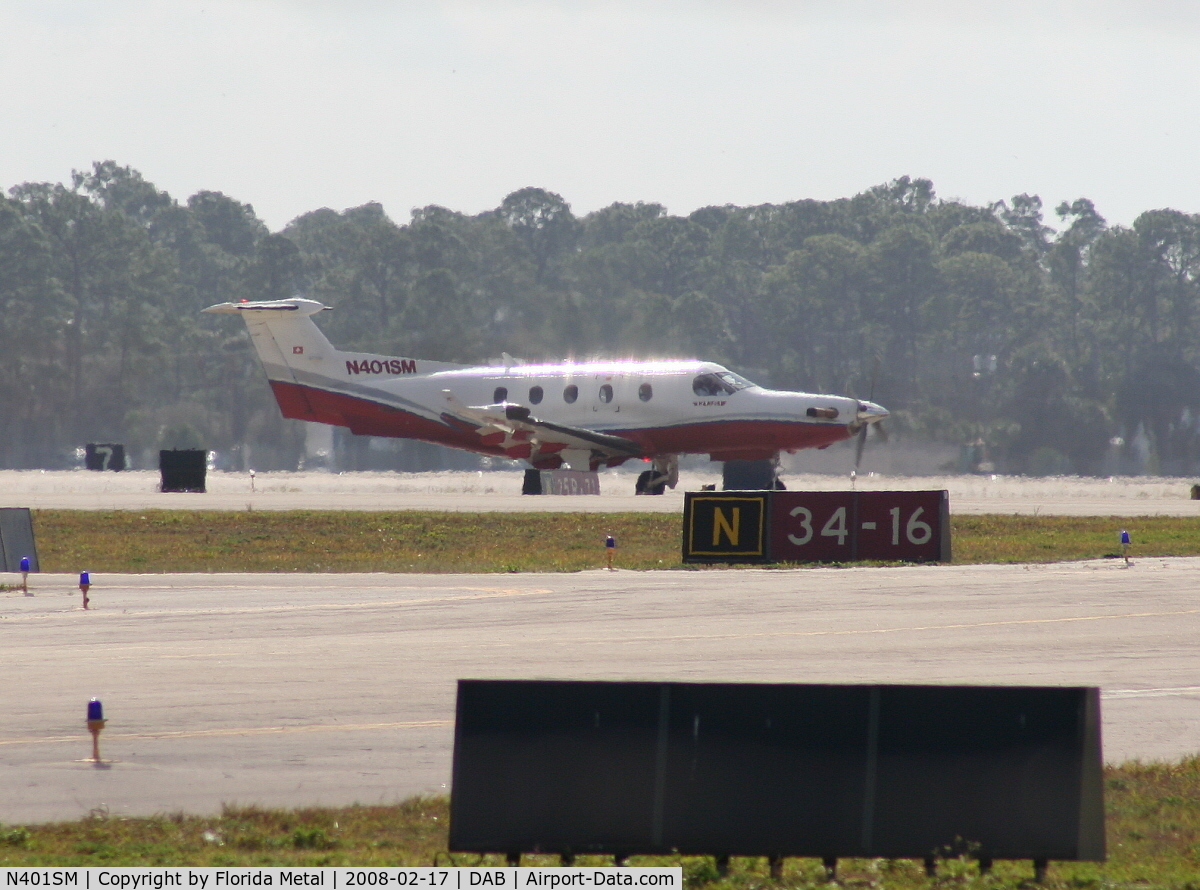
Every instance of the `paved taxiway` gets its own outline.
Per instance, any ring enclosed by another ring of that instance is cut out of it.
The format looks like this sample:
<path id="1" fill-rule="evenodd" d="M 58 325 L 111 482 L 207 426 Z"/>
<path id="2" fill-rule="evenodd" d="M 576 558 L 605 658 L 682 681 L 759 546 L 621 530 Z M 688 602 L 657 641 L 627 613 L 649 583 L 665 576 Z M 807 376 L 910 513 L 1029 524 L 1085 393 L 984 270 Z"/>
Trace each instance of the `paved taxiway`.
<path id="1" fill-rule="evenodd" d="M 1126 569 L 1119 560 L 1040 566 L 878 568 L 464 576 L 370 575 L 93 575 L 92 611 L 81 611 L 75 575 L 33 575 L 32 594 L 0 593 L 0 822 L 13 823 L 78 817 L 100 807 L 113 815 L 216 811 L 223 803 L 281 805 L 393 802 L 415 793 L 444 791 L 449 780 L 455 679 L 462 677 L 580 678 L 832 682 L 903 682 L 1101 685 L 1107 760 L 1177 758 L 1200 748 L 1200 559 L 1143 559 Z M 101 740 L 102 766 L 93 766 L 83 718 L 90 697 L 102 699 L 109 722 Z"/>

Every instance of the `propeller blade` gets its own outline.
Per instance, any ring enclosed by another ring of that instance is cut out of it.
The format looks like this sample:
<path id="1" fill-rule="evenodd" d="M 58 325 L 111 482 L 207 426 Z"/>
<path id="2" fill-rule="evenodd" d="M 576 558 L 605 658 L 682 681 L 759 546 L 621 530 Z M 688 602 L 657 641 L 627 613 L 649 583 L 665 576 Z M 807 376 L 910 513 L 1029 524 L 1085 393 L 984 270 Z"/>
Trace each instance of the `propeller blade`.
<path id="1" fill-rule="evenodd" d="M 859 403 L 857 420 L 861 424 L 857 436 L 854 467 L 851 473 L 852 486 L 855 485 L 864 450 L 869 428 L 873 426 L 879 427 L 881 418 L 887 416 L 887 412 L 873 402 L 875 388 L 881 366 L 881 356 L 876 355 L 873 362 L 869 385 L 868 400 Z M 885 442 L 887 441 L 886 433 L 880 428 L 879 432 Z"/>
<path id="2" fill-rule="evenodd" d="M 881 358 L 879 354 L 875 354 L 871 380 L 868 401 L 873 403 L 876 384 L 881 367 Z M 887 443 L 888 437 L 882 423 L 877 421 L 872 425 L 876 428 L 876 432 L 882 442 Z"/>

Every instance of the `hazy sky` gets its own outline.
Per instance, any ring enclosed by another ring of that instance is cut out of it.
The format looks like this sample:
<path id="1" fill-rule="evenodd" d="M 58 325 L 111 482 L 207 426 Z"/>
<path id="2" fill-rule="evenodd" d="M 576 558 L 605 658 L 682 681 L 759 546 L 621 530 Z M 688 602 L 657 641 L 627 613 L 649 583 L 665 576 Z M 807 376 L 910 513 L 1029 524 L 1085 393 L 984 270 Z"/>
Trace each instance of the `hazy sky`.
<path id="1" fill-rule="evenodd" d="M 71 171 L 108 158 L 132 167 L 180 200 L 204 188 L 247 201 L 275 231 L 299 214 L 325 206 L 342 209 L 376 199 L 401 224 L 413 208 L 435 203 L 470 213 L 494 207 L 510 192 L 530 184 L 559 192 L 579 215 L 617 201 L 657 201 L 679 215 L 709 204 L 750 204 L 844 197 L 902 175 L 931 178 L 939 196 L 980 204 L 1025 192 L 1041 195 L 1049 215 L 1059 201 L 1089 196 L 1111 223 L 1129 224 L 1143 210 L 1165 207 L 1200 213 L 1200 4 L 1193 2 L 968 2 L 854 2 L 847 0 L 640 2 L 281 0 L 137 2 L 133 0 L 0 0 L 0 189 L 28 181 L 68 181 Z"/>

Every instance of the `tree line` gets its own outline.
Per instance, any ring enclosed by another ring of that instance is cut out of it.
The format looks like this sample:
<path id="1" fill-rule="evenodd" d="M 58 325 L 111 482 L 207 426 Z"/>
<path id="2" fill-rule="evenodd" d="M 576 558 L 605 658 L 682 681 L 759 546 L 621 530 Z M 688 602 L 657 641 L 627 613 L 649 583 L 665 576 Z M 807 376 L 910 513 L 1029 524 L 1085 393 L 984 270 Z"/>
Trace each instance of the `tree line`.
<path id="1" fill-rule="evenodd" d="M 1197 343 L 1200 216 L 1167 209 L 1145 211 L 1128 227 L 1108 225 L 1088 198 L 1045 209 L 1039 197 L 1025 194 L 980 207 L 937 197 L 931 181 L 904 177 L 844 199 L 749 206 L 709 206 L 679 217 L 655 203 L 618 203 L 579 217 L 559 194 L 532 187 L 513 192 L 496 208 L 472 216 L 435 205 L 414 210 L 408 223 L 395 223 L 376 202 L 345 210 L 314 209 L 272 233 L 246 202 L 205 190 L 180 202 L 132 169 L 106 160 L 62 183 L 23 183 L 0 197 L 0 403 L 0 467 L 64 467 L 83 442 L 117 441 L 148 454 L 160 447 L 203 447 L 223 452 L 232 467 L 290 468 L 305 455 L 302 425 L 280 419 L 240 322 L 198 312 L 215 302 L 309 296 L 336 308 L 320 320 L 331 340 L 343 349 L 458 362 L 482 362 L 505 352 L 528 360 L 595 357 L 697 357 L 719 361 L 765 386 L 871 397 L 891 409 L 893 437 L 971 446 L 969 466 L 986 459 L 1000 471 L 1037 473 L 1194 472 L 1200 469 L 1200 347 Z"/>

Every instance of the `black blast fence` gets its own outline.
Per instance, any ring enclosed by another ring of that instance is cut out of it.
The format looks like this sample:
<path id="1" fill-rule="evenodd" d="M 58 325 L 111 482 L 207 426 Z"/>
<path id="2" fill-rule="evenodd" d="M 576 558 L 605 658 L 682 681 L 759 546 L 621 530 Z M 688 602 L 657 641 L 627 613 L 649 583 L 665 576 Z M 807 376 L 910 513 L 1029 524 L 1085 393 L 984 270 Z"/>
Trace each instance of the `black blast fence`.
<path id="1" fill-rule="evenodd" d="M 450 851 L 515 854 L 525 853 L 759 856 L 930 858 L 965 855 L 981 859 L 1101 860 L 1105 857 L 1098 688 L 459 680 L 451 800 Z"/>
<path id="2" fill-rule="evenodd" d="M 31 572 L 40 572 L 40 565 L 38 559 L 30 509 L 21 507 L 0 508 L 0 571 L 9 572 L 19 572 L 22 558 L 29 558 Z"/>
<path id="3" fill-rule="evenodd" d="M 203 450 L 160 450 L 159 459 L 161 479 L 160 492 L 197 492 L 202 493 L 206 491 L 207 452 Z"/>

